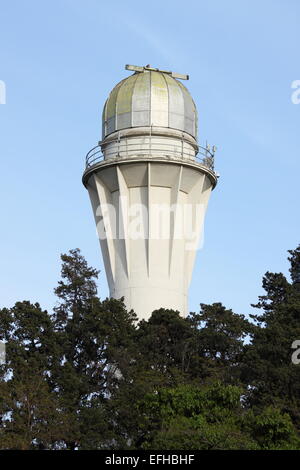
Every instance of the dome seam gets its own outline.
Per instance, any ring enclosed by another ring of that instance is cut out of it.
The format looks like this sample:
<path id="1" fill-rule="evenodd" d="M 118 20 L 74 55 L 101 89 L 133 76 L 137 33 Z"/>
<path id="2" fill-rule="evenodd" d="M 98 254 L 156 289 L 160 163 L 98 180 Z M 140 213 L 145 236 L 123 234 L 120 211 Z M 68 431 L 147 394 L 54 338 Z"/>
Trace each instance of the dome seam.
<path id="1" fill-rule="evenodd" d="M 161 74 L 163 75 L 167 90 L 168 94 L 168 113 L 167 117 L 168 127 L 170 127 L 170 92 L 168 83 L 166 79 L 165 74 Z"/>
<path id="2" fill-rule="evenodd" d="M 133 127 L 133 98 L 137 81 L 139 74 L 140 73 L 134 73 L 136 74 L 132 75 L 134 77 L 136 75 L 133 86 L 132 91 L 131 97 L 131 101 L 130 110 L 131 108 L 130 117 L 130 127 Z"/>
<path id="3" fill-rule="evenodd" d="M 150 82 L 149 80 L 150 86 L 150 97 L 149 114 L 149 125 L 151 130 L 152 124 L 152 71 L 150 71 Z"/>

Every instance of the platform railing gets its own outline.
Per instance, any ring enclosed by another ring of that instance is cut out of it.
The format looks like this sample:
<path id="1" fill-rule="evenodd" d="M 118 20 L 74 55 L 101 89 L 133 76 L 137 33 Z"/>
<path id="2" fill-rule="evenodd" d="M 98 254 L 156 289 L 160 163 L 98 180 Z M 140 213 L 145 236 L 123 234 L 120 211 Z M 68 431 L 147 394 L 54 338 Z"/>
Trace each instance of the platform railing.
<path id="1" fill-rule="evenodd" d="M 86 156 L 86 169 L 87 169 L 105 159 L 118 158 L 138 157 L 157 156 L 163 156 L 186 160 L 194 160 L 214 171 L 214 161 L 215 147 L 213 147 L 213 151 L 211 151 L 209 146 L 204 147 L 198 145 L 198 152 L 195 157 L 192 152 L 185 148 L 183 142 L 175 146 L 166 141 L 166 143 L 162 142 L 157 143 L 149 141 L 147 144 L 142 144 L 135 142 L 131 142 L 126 139 L 116 139 L 109 142 L 109 144 L 116 144 L 110 151 L 108 148 L 105 152 L 105 158 L 101 149 L 100 143 L 89 151 Z"/>

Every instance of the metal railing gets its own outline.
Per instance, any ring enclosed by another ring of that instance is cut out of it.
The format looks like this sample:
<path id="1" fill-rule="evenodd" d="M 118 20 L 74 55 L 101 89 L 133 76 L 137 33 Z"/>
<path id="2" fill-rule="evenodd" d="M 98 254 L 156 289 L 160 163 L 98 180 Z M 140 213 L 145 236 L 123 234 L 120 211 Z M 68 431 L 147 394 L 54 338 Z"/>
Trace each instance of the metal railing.
<path id="1" fill-rule="evenodd" d="M 98 145 L 94 147 L 87 153 L 86 158 L 86 169 L 98 163 L 104 159 L 100 145 Z"/>
<path id="2" fill-rule="evenodd" d="M 195 156 L 184 147 L 184 141 L 177 145 L 173 145 L 169 142 L 165 143 L 161 142 L 157 143 L 153 142 L 150 137 L 149 142 L 142 144 L 124 139 L 123 140 L 117 139 L 109 142 L 109 144 L 116 144 L 113 149 L 105 151 L 105 159 L 116 158 L 141 157 L 154 156 L 164 156 L 178 159 L 189 160 L 193 160 L 207 167 L 214 172 L 214 159 L 215 147 L 213 147 L 213 151 L 211 151 L 209 146 L 203 147 L 198 145 L 198 154 Z M 89 151 L 86 156 L 86 169 L 104 160 L 104 155 L 99 144 Z"/>

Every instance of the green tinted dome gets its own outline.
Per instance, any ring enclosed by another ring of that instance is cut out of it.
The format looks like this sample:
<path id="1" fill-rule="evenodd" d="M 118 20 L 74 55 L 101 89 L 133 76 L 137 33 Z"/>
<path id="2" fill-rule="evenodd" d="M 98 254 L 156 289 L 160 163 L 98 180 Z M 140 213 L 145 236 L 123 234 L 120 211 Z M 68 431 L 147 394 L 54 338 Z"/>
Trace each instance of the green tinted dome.
<path id="1" fill-rule="evenodd" d="M 171 128 L 185 132 L 196 138 L 197 132 L 197 112 L 195 104 L 187 88 L 178 80 L 172 77 L 170 74 L 157 71 L 144 70 L 143 72 L 135 73 L 117 84 L 111 92 L 105 104 L 103 111 L 103 126 L 102 139 L 114 132 L 123 129 L 138 127 L 153 126 Z"/>

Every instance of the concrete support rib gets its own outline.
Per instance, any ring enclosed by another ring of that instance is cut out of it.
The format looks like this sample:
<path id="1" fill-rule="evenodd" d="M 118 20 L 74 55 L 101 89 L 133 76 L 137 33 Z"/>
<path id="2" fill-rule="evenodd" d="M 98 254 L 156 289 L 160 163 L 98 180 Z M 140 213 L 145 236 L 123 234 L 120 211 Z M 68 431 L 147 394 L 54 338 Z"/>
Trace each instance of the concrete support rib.
<path id="1" fill-rule="evenodd" d="M 187 257 L 186 255 L 187 263 L 186 269 L 187 277 L 187 288 L 190 284 L 191 280 L 195 261 L 197 252 L 201 247 L 203 243 L 204 232 L 204 220 L 210 195 L 212 188 L 211 184 L 207 176 L 204 174 L 197 182 L 191 190 L 188 196 L 188 203 L 191 207 L 195 207 L 195 214 L 194 225 L 193 229 L 195 234 L 198 234 L 195 238 L 195 249 L 186 249 Z"/>
<path id="2" fill-rule="evenodd" d="M 109 287 L 109 288 L 112 293 L 114 289 L 115 278 L 114 280 L 114 264 L 112 264 L 113 257 L 112 254 L 113 252 L 111 246 L 109 251 L 109 242 L 104 231 L 103 220 L 103 216 L 100 202 L 99 193 L 96 181 L 97 181 L 97 177 L 94 173 L 89 180 L 89 194 L 92 207 L 97 230 L 105 268 Z"/>
<path id="3" fill-rule="evenodd" d="M 115 248 L 114 244 L 116 227 L 116 222 L 115 215 L 113 209 L 113 205 L 112 194 L 100 178 L 96 173 L 95 178 L 94 176 L 97 191 L 99 204 L 97 208 L 97 212 L 101 218 L 101 223 L 97 225 L 100 232 L 100 243 L 102 249 L 102 245 L 105 245 L 105 251 L 107 255 L 108 259 L 103 261 L 105 261 L 105 265 L 109 265 L 111 273 L 113 284 L 115 283 Z"/>
<path id="4" fill-rule="evenodd" d="M 148 222 L 147 225 L 147 237 L 145 241 L 146 242 L 147 258 L 147 269 L 148 279 L 150 276 L 150 260 L 151 240 L 150 241 L 151 225 L 150 210 L 151 202 L 150 194 L 151 182 L 151 164 L 149 161 L 147 164 L 147 208 L 148 206 L 147 217 Z"/>
<path id="5" fill-rule="evenodd" d="M 171 273 L 174 268 L 175 257 L 173 256 L 175 248 L 175 241 L 177 234 L 181 227 L 180 218 L 182 206 L 180 204 L 180 192 L 182 172 L 182 164 L 177 169 L 177 174 L 175 179 L 174 184 L 171 188 L 171 202 L 170 225 L 170 236 L 169 259 L 169 277 L 171 277 Z"/>
<path id="6" fill-rule="evenodd" d="M 119 166 L 116 166 L 117 173 L 119 192 L 119 205 L 118 210 L 119 214 L 118 221 L 118 232 L 119 244 L 123 246 L 120 247 L 120 252 L 124 254 L 127 278 L 130 279 L 130 243 L 128 235 L 128 216 L 129 194 L 129 190 L 121 170 Z"/>

